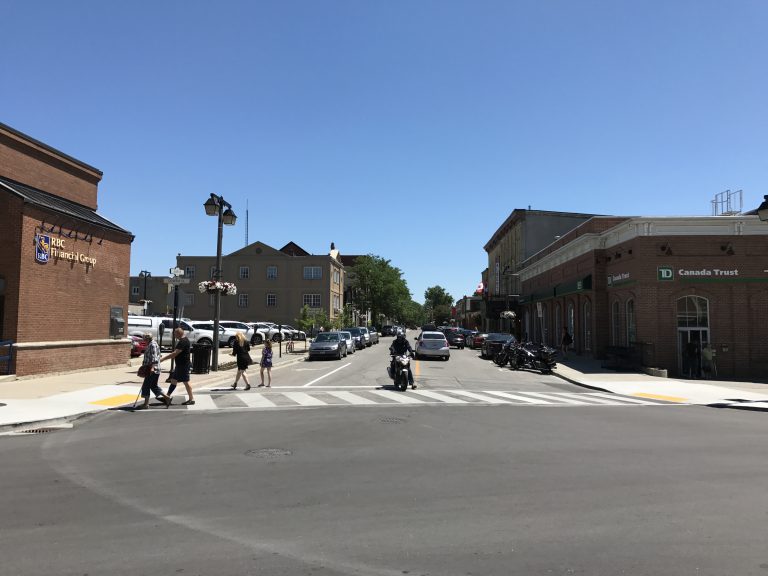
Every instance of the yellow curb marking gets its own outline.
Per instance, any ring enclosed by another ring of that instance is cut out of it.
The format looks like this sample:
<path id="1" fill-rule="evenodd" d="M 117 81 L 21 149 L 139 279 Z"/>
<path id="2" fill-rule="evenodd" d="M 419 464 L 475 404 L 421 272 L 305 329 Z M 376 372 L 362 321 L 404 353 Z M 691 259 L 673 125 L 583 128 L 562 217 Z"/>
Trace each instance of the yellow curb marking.
<path id="1" fill-rule="evenodd" d="M 647 398 L 664 400 L 665 401 L 684 403 L 688 402 L 688 399 L 678 397 L 662 395 L 647 393 L 634 393 L 633 396 L 637 396 Z"/>
<path id="2" fill-rule="evenodd" d="M 124 394 L 120 395 L 111 397 L 96 401 L 90 402 L 90 404 L 106 406 L 118 406 L 126 404 L 131 403 L 135 400 L 136 396 Z"/>
<path id="3" fill-rule="evenodd" d="M 414 377 L 419 376 L 420 374 L 420 365 L 419 361 L 414 361 L 414 368 L 413 373 L 414 371 Z"/>

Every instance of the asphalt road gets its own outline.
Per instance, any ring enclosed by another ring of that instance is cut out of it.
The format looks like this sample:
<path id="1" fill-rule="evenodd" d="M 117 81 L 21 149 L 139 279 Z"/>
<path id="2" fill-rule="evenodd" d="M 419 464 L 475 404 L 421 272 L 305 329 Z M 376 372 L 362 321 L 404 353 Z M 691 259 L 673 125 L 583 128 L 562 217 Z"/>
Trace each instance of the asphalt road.
<path id="1" fill-rule="evenodd" d="M 484 391 L 552 395 L 592 393 L 550 376 L 501 370 L 466 349 L 454 352 L 450 362 L 418 362 L 419 388 L 469 402 L 346 404 L 277 403 L 273 408 L 221 407 L 209 410 L 158 409 L 139 413 L 109 412 L 80 423 L 71 431 L 34 436 L 0 438 L 1 575 L 157 574 L 212 575 L 573 575 L 768 575 L 766 470 L 768 420 L 760 413 L 685 406 L 621 404 L 560 403 L 491 403 L 457 393 L 464 390 L 485 397 Z M 305 393 L 340 391 L 364 398 L 386 385 L 387 340 L 342 361 L 299 363 L 274 372 L 272 398 L 300 389 Z"/>

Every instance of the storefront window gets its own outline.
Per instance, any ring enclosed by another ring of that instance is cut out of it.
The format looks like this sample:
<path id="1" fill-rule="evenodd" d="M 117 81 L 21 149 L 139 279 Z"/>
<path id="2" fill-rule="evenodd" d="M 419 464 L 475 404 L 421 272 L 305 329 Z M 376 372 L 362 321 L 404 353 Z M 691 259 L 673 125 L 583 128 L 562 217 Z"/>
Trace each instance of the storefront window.
<path id="1" fill-rule="evenodd" d="M 636 342 L 636 323 L 634 301 L 635 300 L 631 299 L 626 303 L 626 312 L 627 334 L 627 342 L 630 346 L 634 342 Z"/>
<path id="2" fill-rule="evenodd" d="M 614 346 L 621 346 L 621 330 L 620 307 L 619 302 L 615 301 L 612 306 L 611 320 L 612 324 L 611 337 L 611 344 Z"/>
<path id="3" fill-rule="evenodd" d="M 583 304 L 583 345 L 585 350 L 591 350 L 591 303 L 588 301 Z"/>

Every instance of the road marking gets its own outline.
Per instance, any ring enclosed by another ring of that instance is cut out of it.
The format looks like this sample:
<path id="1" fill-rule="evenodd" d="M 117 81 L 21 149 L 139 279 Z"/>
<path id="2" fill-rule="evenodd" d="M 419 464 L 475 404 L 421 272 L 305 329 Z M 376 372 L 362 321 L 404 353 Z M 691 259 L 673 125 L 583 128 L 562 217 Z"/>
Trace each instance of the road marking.
<path id="1" fill-rule="evenodd" d="M 580 401 L 567 398 L 559 395 L 551 394 L 547 394 L 532 392 L 525 392 L 525 394 L 549 400 L 562 402 L 570 404 L 582 405 L 589 404 L 586 402 Z"/>
<path id="2" fill-rule="evenodd" d="M 335 373 L 344 368 L 345 368 L 350 365 L 349 363 L 331 371 L 326 374 L 315 379 L 304 385 L 303 387 L 309 387 L 313 384 Z"/>
<path id="3" fill-rule="evenodd" d="M 685 398 L 655 394 L 647 393 L 643 393 L 637 392 L 632 394 L 634 396 L 649 398 L 653 399 L 657 399 L 665 401 L 681 403 L 687 403 L 689 400 Z"/>
<path id="4" fill-rule="evenodd" d="M 417 394 L 437 400 L 443 402 L 453 404 L 468 404 L 465 400 L 460 399 L 449 396 L 435 392 L 426 390 L 413 390 L 412 393 Z M 452 391 L 455 393 L 459 391 Z"/>
<path id="5" fill-rule="evenodd" d="M 349 392 L 341 391 L 327 391 L 327 394 L 331 395 L 351 404 L 359 405 L 370 404 L 376 404 L 377 402 L 372 399 L 368 399 L 358 395 Z"/>
<path id="6" fill-rule="evenodd" d="M 625 397 L 621 397 L 622 401 L 635 404 L 646 405 L 659 405 L 652 402 L 648 402 Z M 595 396 L 602 397 L 615 400 L 616 396 L 611 394 L 601 393 L 593 393 L 590 395 Z"/>
<path id="7" fill-rule="evenodd" d="M 417 404 L 423 403 L 423 401 L 415 398 L 411 395 L 407 395 L 403 393 L 399 392 L 394 392 L 386 390 L 371 390 L 370 393 L 376 394 L 385 398 L 393 400 L 399 403 L 408 404 L 408 403 Z"/>
<path id="8" fill-rule="evenodd" d="M 551 404 L 551 402 L 545 400 L 539 399 L 534 399 L 505 392 L 497 391 L 484 391 L 484 393 L 498 396 L 514 400 L 518 400 L 523 402 L 535 404 Z"/>
<path id="9" fill-rule="evenodd" d="M 137 395 L 128 394 L 124 394 L 106 398 L 96 401 L 88 402 L 91 404 L 96 405 L 113 407 L 133 403 L 136 399 Z"/>
<path id="10" fill-rule="evenodd" d="M 464 390 L 457 390 L 452 391 L 453 394 L 461 395 L 467 397 L 486 402 L 493 404 L 504 404 L 508 403 L 507 401 L 502 399 L 490 396 L 486 396 L 472 392 Z"/>
<path id="11" fill-rule="evenodd" d="M 414 374 L 414 378 L 420 375 L 420 362 L 415 360 L 414 361 L 414 368 L 413 370 Z"/>
<path id="12" fill-rule="evenodd" d="M 308 394 L 301 392 L 283 392 L 282 394 L 286 397 L 299 404 L 303 406 L 324 406 L 328 404 Z"/>
<path id="13" fill-rule="evenodd" d="M 195 404 L 186 406 L 190 410 L 214 410 L 218 408 L 213 399 L 211 395 L 205 395 L 199 394 L 195 396 Z"/>
<path id="14" fill-rule="evenodd" d="M 238 394 L 237 397 L 249 407 L 260 408 L 269 408 L 274 407 L 277 405 L 263 395 L 264 394 L 255 393 L 250 394 Z"/>

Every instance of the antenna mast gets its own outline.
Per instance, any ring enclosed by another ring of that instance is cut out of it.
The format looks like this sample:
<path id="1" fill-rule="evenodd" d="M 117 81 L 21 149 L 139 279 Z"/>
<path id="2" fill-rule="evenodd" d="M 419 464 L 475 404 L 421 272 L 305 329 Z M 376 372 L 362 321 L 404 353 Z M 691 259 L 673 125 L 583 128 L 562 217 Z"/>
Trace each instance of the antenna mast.
<path id="1" fill-rule="evenodd" d="M 248 246 L 248 237 L 249 221 L 248 200 L 247 198 L 246 201 L 246 216 L 245 237 L 245 246 Z"/>

